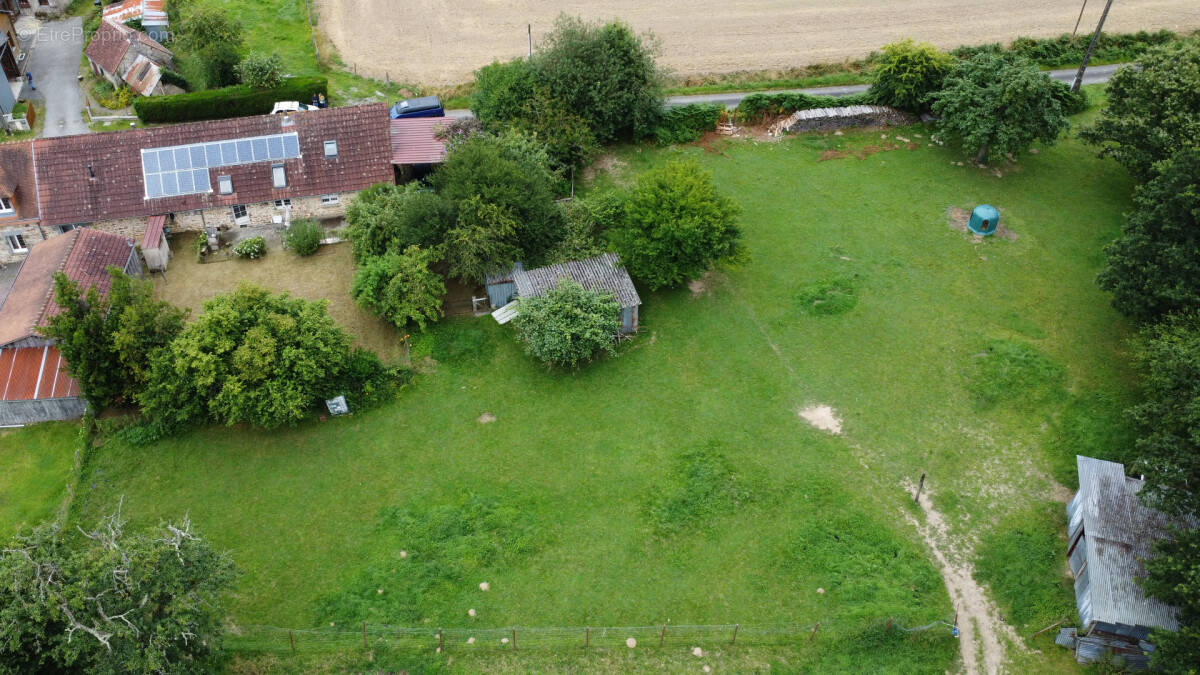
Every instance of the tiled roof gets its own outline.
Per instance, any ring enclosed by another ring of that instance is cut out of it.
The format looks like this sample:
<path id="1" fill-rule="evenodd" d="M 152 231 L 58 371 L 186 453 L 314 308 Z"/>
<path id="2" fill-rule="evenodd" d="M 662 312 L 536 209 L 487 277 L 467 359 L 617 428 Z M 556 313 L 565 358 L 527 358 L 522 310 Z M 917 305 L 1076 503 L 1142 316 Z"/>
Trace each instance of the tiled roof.
<path id="1" fill-rule="evenodd" d="M 393 180 L 386 103 L 315 110 L 290 115 L 291 126 L 284 126 L 286 117 L 269 115 L 202 122 L 109 133 L 38 139 L 35 143 L 38 179 L 42 196 L 42 218 L 47 225 L 88 222 L 212 208 L 361 190 L 375 183 Z M 242 138 L 297 132 L 302 157 L 284 161 L 288 185 L 280 190 L 273 187 L 270 161 L 209 169 L 211 186 L 217 186 L 217 175 L 230 175 L 235 189 L 232 196 L 213 193 L 146 199 L 140 149 Z M 337 158 L 324 158 L 324 141 L 337 140 L 339 149 Z M 96 175 L 89 177 L 89 164 Z"/>
<path id="2" fill-rule="evenodd" d="M 84 290 L 94 285 L 101 294 L 107 294 L 111 281 L 106 269 L 111 265 L 123 268 L 129 259 L 130 245 L 126 239 L 117 235 L 86 228 L 76 230 L 33 245 L 20 269 L 9 294 L 0 309 L 0 347 L 36 335 L 36 327 L 44 324 L 46 319 L 57 313 L 58 307 L 53 302 L 53 274 L 61 270 Z"/>
<path id="3" fill-rule="evenodd" d="M 440 126 L 448 126 L 454 119 L 446 117 L 427 117 L 423 118 L 405 118 L 390 120 L 392 164 L 429 164 L 443 162 L 446 155 L 445 141 L 436 137 L 436 129 Z"/>
<path id="4" fill-rule="evenodd" d="M 0 349 L 0 401 L 12 401 L 76 397 L 80 395 L 79 384 L 69 375 L 67 365 L 56 347 L 52 346 Z"/>
<path id="5" fill-rule="evenodd" d="M 569 278 L 590 291 L 602 290 L 612 292 L 622 308 L 635 307 L 641 304 L 640 298 L 626 270 L 621 265 L 616 253 L 606 253 L 601 256 L 528 270 L 513 269 L 512 276 L 517 294 L 522 297 L 537 297 L 558 286 L 562 279 Z"/>
<path id="6" fill-rule="evenodd" d="M 92 38 L 85 51 L 86 56 L 93 62 L 109 73 L 117 73 L 122 60 L 130 45 L 130 40 L 128 33 L 133 31 L 125 27 L 106 21 L 102 21 L 100 26 Z"/>
<path id="7" fill-rule="evenodd" d="M 12 198 L 16 213 L 14 217 L 18 220 L 36 219 L 38 215 L 38 204 L 31 141 L 0 144 L 0 196 Z M 0 216 L 0 229 L 9 222 Z"/>

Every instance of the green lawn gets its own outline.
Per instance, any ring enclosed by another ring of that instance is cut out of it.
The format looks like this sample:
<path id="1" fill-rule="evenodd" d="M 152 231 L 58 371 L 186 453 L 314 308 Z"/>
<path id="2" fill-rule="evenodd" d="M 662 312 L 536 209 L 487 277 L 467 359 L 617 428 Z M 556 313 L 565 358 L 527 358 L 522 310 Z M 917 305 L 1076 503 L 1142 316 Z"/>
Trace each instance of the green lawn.
<path id="1" fill-rule="evenodd" d="M 69 423 L 46 423 L 19 430 L 0 430 L 0 535 L 6 538 L 22 528 L 30 527 L 53 517 L 57 508 L 67 495 L 66 488 L 75 460 L 74 450 L 78 432 L 77 425 Z"/>
<path id="2" fill-rule="evenodd" d="M 452 628 L 693 624 L 822 624 L 813 644 L 718 652 L 713 663 L 731 669 L 947 671 L 957 662 L 957 644 L 946 631 L 884 635 L 887 618 L 909 627 L 948 618 L 955 613 L 936 568 L 907 516 L 919 517 L 907 489 L 924 471 L 934 504 L 976 556 L 977 578 L 990 586 L 1004 615 L 1026 636 L 1070 608 L 1059 552 L 1063 487 L 1072 489 L 1075 452 L 1118 459 L 1129 434 L 1119 418 L 1133 391 L 1124 342 L 1131 332 L 1094 285 L 1104 243 L 1116 237 L 1132 186 L 1124 172 L 1071 139 L 990 171 L 959 165 L 960 154 L 928 142 L 928 129 L 915 128 L 673 148 L 628 147 L 618 150 L 589 190 L 628 182 L 638 171 L 678 157 L 692 157 L 713 171 L 721 190 L 740 203 L 750 262 L 707 279 L 704 291 L 643 292 L 642 332 L 618 353 L 577 373 L 550 373 L 522 354 L 510 331 L 488 318 L 444 322 L 414 342 L 413 355 L 432 359 L 398 400 L 378 409 L 274 432 L 209 427 L 138 449 L 109 436 L 89 466 L 73 517 L 89 523 L 124 498 L 124 513 L 143 526 L 188 512 L 200 533 L 233 554 L 243 573 L 229 604 L 233 624 L 356 629 L 361 623 Z M 53 424 L 0 437 L 0 527 L 38 520 L 52 514 L 71 466 L 74 427 Z M 694 662 L 639 648 L 644 657 L 614 651 L 599 655 L 461 656 L 459 670 L 687 670 Z M 977 240 L 947 225 L 947 210 L 993 203 L 1016 239 Z M 1071 664 L 1045 634 L 1033 643 L 1046 655 L 1020 655 L 1021 669 L 1050 671 Z M 345 668 L 434 665 L 437 657 L 379 653 L 380 662 L 343 654 Z M 815 404 L 832 405 L 844 424 L 841 436 L 816 430 L 796 414 Z M 284 654 L 253 667 L 305 669 Z"/>

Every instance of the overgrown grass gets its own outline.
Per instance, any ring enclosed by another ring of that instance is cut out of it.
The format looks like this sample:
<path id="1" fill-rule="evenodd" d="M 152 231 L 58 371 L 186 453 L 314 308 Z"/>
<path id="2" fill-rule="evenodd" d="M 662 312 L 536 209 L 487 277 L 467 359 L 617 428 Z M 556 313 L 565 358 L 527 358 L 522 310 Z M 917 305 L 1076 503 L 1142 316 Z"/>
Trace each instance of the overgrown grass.
<path id="1" fill-rule="evenodd" d="M 78 425 L 67 423 L 43 423 L 18 431 L 0 430 L 0 537 L 6 539 L 22 527 L 31 527 L 54 516 L 55 510 L 67 495 L 66 488 L 74 463 L 75 440 L 78 436 Z"/>
<path id="2" fill-rule="evenodd" d="M 591 189 L 628 181 L 633 173 L 684 156 L 711 170 L 720 189 L 740 203 L 750 262 L 712 278 L 706 296 L 681 290 L 643 293 L 642 333 L 613 357 L 571 374 L 552 374 L 525 356 L 508 328 L 487 317 L 439 323 L 415 343 L 444 356 L 392 404 L 360 414 L 271 432 L 208 427 L 137 449 L 110 437 L 92 464 L 96 476 L 80 517 L 93 518 L 124 495 L 126 513 L 141 524 L 188 510 L 198 531 L 236 557 L 245 574 L 229 603 L 232 623 L 312 626 L 326 597 L 349 599 L 337 611 L 348 615 L 418 590 L 421 617 L 460 627 L 639 625 L 713 623 L 822 625 L 814 645 L 733 653 L 734 669 L 938 671 L 953 670 L 958 646 L 947 632 L 885 633 L 887 617 L 909 627 L 953 616 L 953 605 L 906 514 L 912 505 L 903 484 L 927 472 L 926 488 L 956 534 L 1013 539 L 1002 524 L 1023 518 L 1033 532 L 1049 533 L 1062 526 L 1043 505 L 1071 445 L 1059 442 L 1073 403 L 1098 392 L 1119 402 L 1131 395 L 1123 341 L 1131 332 L 1094 284 L 1103 245 L 1117 235 L 1132 185 L 1122 170 L 1071 139 L 994 173 L 956 164 L 962 157 L 939 145 L 883 150 L 874 131 L 763 142 L 728 142 L 699 147 L 622 147 Z M 638 649 L 638 653 L 456 655 L 451 670 L 609 670 L 683 667 L 674 655 Z M 1017 240 L 976 240 L 946 223 L 948 206 L 985 202 L 999 206 Z M 794 301 L 797 290 L 858 274 L 855 307 L 835 318 L 811 315 Z M 459 558 L 468 567 L 386 579 L 401 549 Z M 846 424 L 843 436 L 811 428 L 795 411 L 813 403 L 831 404 Z M 442 667 L 437 655 L 378 655 L 374 667 Z M 475 518 L 462 506 L 475 493 L 513 516 Z M 1013 594 L 1011 610 L 1040 620 L 1042 603 Z M 401 623 L 413 617 L 406 609 L 379 604 L 379 622 Z M 1114 433 L 1069 431 L 1107 446 Z M 1082 430 L 1104 411 L 1083 402 Z M 366 667 L 356 654 L 332 661 L 346 669 Z M 507 557 L 510 534 L 533 543 Z M 655 521 L 678 525 L 668 537 L 655 532 Z M 996 406 L 977 406 L 977 383 Z M 441 518 L 450 524 L 445 535 L 425 525 Z M 280 657 L 284 668 L 305 669 L 305 661 Z M 927 139 L 927 128 L 889 131 Z M 998 344 L 987 367 L 975 355 Z M 843 159 L 820 161 L 826 150 L 843 152 Z M 997 544 L 991 560 L 1013 547 Z"/>

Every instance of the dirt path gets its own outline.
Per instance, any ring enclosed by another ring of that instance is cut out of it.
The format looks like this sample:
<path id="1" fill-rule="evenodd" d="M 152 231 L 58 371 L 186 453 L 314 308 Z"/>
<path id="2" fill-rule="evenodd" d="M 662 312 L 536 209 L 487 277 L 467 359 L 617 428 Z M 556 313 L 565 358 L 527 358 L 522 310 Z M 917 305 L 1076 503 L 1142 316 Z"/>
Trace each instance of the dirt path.
<path id="1" fill-rule="evenodd" d="M 651 30 L 661 39 L 661 63 L 681 74 L 773 69 L 860 58 L 887 42 L 909 36 L 949 48 L 960 44 L 1010 40 L 1021 35 L 1052 36 L 1073 30 L 1080 8 L 1079 0 L 1008 0 L 986 4 L 971 0 L 845 0 L 835 3 L 818 0 L 660 0 L 610 0 L 601 4 L 585 0 L 467 0 L 455 5 L 429 0 L 315 0 L 320 28 L 347 64 L 357 66 L 359 72 L 382 78 L 386 72 L 392 81 L 426 84 L 454 84 L 469 81 L 473 70 L 496 59 L 505 60 L 527 53 L 527 24 L 531 24 L 535 43 L 548 30 L 559 12 L 594 19 L 620 17 L 639 31 Z M 1115 4 L 1105 25 L 1108 31 L 1129 32 L 1144 29 L 1194 30 L 1200 27 L 1200 4 L 1193 0 L 1125 0 Z M 1094 26 L 1104 2 L 1088 2 L 1082 26 Z"/>
<path id="2" fill-rule="evenodd" d="M 933 507 L 927 490 L 920 495 L 919 503 L 926 516 L 924 525 L 905 513 L 906 517 L 916 528 L 932 552 L 942 575 L 952 602 L 958 614 L 959 639 L 964 672 L 973 675 L 977 673 L 997 674 L 1004 671 L 1007 644 L 1018 646 L 1022 644 L 1014 629 L 1000 618 L 999 611 L 973 576 L 973 566 L 967 561 L 971 558 L 970 551 L 956 546 L 944 517 Z M 916 486 L 906 485 L 905 489 L 912 493 Z"/>

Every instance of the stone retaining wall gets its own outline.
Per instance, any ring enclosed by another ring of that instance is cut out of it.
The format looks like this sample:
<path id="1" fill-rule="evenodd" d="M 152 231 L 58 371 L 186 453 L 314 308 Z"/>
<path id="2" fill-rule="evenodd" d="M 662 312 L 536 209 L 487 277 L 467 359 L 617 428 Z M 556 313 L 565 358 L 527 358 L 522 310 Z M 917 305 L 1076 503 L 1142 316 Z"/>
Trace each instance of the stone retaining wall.
<path id="1" fill-rule="evenodd" d="M 794 133 L 806 131 L 830 131 L 843 128 L 863 126 L 885 126 L 911 123 L 913 120 L 906 114 L 896 109 L 884 106 L 857 105 L 841 107 L 821 108 L 798 111 L 771 126 L 769 133 L 774 136 L 779 136 L 785 133 Z"/>

